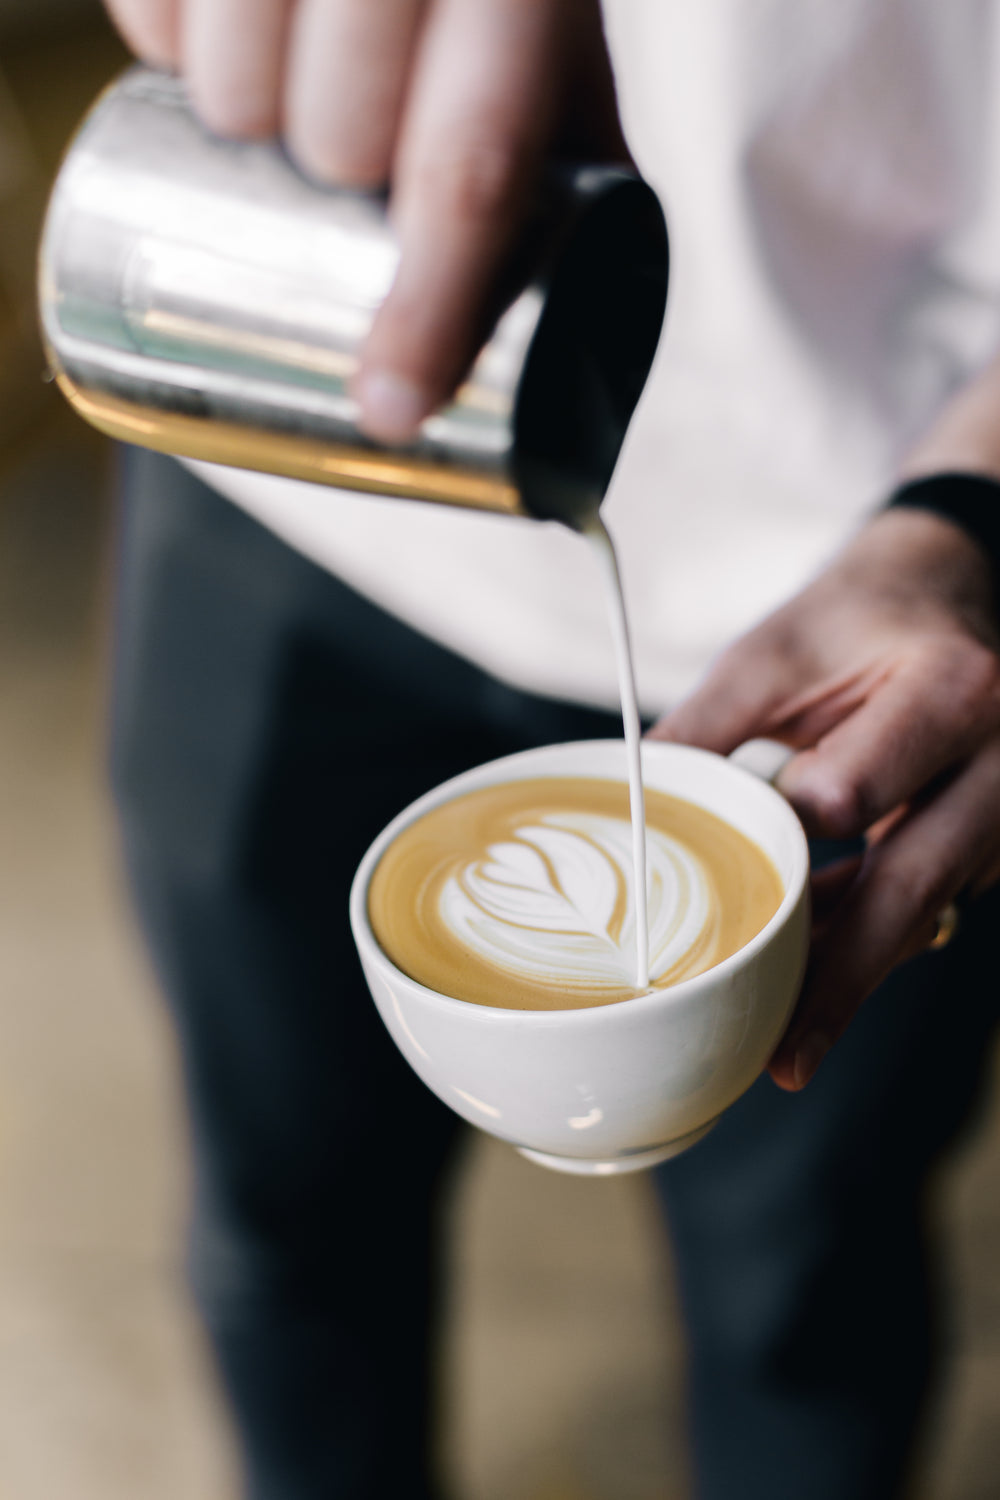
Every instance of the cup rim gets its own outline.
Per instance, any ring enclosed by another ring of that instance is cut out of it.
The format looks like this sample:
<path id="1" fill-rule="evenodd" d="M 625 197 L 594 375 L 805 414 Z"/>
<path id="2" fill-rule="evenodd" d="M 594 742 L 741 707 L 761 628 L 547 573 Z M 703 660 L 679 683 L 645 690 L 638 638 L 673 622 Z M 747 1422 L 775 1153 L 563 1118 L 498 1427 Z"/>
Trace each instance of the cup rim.
<path id="1" fill-rule="evenodd" d="M 601 1004 L 544 1010 L 491 1006 L 447 995 L 426 985 L 401 970 L 378 943 L 369 921 L 367 898 L 369 883 L 383 851 L 402 830 L 427 812 L 472 788 L 462 785 L 480 774 L 510 768 L 541 756 L 569 749 L 582 751 L 599 747 L 620 746 L 624 755 L 624 741 L 612 739 L 569 741 L 534 747 L 473 766 L 429 790 L 400 811 L 378 834 L 365 852 L 352 882 L 349 900 L 349 917 L 357 946 L 369 945 L 390 975 L 416 992 L 421 998 L 502 1024 L 558 1025 L 570 1016 L 578 1025 L 584 1017 L 591 1024 L 599 1024 L 627 1003 L 630 1013 L 665 1005 L 674 1008 L 698 996 L 698 992 L 748 964 L 790 918 L 806 891 L 809 872 L 809 848 L 804 829 L 790 804 L 769 782 L 715 752 L 670 741 L 643 740 L 642 757 L 664 753 L 711 763 L 770 797 L 797 844 L 795 860 L 781 903 L 767 923 L 744 945 L 718 963 L 696 975 L 661 989 L 652 988 L 629 999 Z"/>

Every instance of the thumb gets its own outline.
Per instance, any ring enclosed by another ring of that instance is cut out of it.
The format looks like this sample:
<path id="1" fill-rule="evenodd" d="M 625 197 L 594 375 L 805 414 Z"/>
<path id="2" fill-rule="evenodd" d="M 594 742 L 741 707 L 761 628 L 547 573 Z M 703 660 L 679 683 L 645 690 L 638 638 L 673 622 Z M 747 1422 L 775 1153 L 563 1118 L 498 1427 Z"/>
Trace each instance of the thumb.
<path id="1" fill-rule="evenodd" d="M 773 735 L 779 705 L 787 700 L 794 687 L 787 658 L 755 635 L 745 638 L 723 652 L 700 685 L 688 698 L 661 718 L 649 732 L 649 738 L 681 742 L 727 755 L 747 740 Z"/>

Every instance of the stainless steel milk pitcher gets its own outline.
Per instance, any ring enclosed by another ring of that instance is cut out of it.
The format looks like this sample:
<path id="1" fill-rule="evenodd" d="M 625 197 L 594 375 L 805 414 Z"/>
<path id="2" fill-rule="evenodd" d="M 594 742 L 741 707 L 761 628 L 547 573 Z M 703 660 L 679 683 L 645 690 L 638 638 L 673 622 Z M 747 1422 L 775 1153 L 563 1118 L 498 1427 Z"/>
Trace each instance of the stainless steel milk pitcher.
<path id="1" fill-rule="evenodd" d="M 334 485 L 570 522 L 603 496 L 656 349 L 666 300 L 668 253 L 662 213 L 652 189 L 628 172 L 594 167 L 554 180 L 524 240 L 531 279 L 499 317 L 492 335 L 451 404 L 424 422 L 416 441 L 403 448 L 382 447 L 360 433 L 350 383 L 372 318 L 391 285 L 399 254 L 380 194 L 322 188 L 297 173 L 277 143 L 223 141 L 210 135 L 194 117 L 178 79 L 137 66 L 101 95 L 67 153 L 52 196 L 40 251 L 41 319 L 53 375 L 78 413 L 111 436 L 162 451 Z"/>

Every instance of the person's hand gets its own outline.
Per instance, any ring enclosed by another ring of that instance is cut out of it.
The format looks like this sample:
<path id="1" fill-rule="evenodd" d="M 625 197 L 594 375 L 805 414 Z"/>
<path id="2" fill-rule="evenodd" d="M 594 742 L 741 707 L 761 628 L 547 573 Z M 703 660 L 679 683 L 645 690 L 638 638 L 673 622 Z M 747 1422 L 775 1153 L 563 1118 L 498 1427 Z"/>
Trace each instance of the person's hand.
<path id="1" fill-rule="evenodd" d="M 866 853 L 819 872 L 813 883 L 815 927 L 807 978 L 796 1013 L 770 1064 L 771 1077 L 786 1090 L 803 1087 L 864 1000 L 897 963 L 930 945 L 941 909 L 963 892 L 974 897 L 1000 879 L 1000 663 L 989 565 L 978 546 L 953 524 L 921 511 L 894 508 L 875 519 L 812 585 L 723 654 L 696 693 L 653 728 L 652 737 L 683 741 L 727 754 L 749 738 L 768 736 L 797 749 L 777 781 L 811 834 L 836 838 L 865 835 Z"/>
<path id="2" fill-rule="evenodd" d="M 299 166 L 321 181 L 361 187 L 392 184 L 392 207 L 403 254 L 394 287 L 373 324 L 355 384 L 364 426 L 375 438 L 401 442 L 454 389 L 488 330 L 490 294 L 526 208 L 542 160 L 562 136 L 570 153 L 591 158 L 625 157 L 597 0 L 107 0 L 108 9 L 131 46 L 145 61 L 183 73 L 200 116 L 217 133 L 240 138 L 282 134 Z"/>

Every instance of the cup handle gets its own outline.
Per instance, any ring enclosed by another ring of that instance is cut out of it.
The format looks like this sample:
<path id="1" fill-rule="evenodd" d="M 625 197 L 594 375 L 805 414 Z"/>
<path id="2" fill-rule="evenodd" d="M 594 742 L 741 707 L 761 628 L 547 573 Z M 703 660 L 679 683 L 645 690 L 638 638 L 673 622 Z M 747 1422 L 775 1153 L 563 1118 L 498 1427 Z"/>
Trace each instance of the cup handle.
<path id="1" fill-rule="evenodd" d="M 745 742 L 734 750 L 728 758 L 731 763 L 772 785 L 785 766 L 796 752 L 785 744 L 770 739 L 754 739 Z"/>

